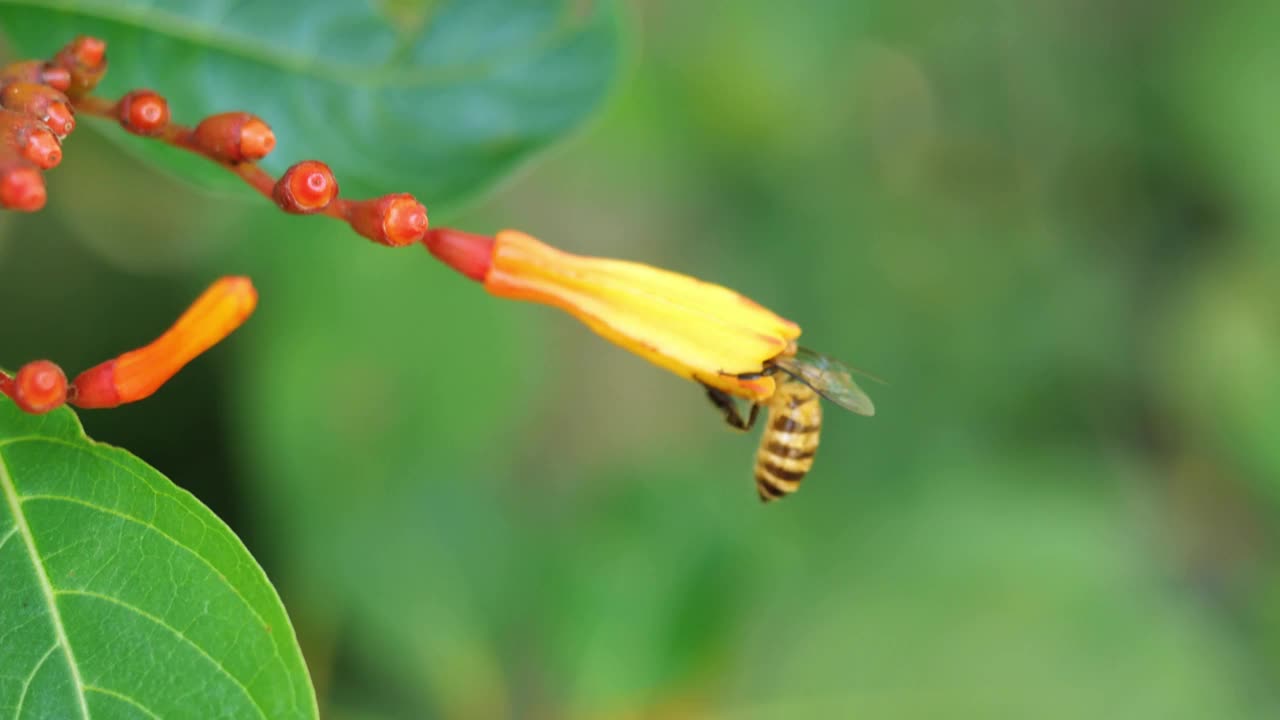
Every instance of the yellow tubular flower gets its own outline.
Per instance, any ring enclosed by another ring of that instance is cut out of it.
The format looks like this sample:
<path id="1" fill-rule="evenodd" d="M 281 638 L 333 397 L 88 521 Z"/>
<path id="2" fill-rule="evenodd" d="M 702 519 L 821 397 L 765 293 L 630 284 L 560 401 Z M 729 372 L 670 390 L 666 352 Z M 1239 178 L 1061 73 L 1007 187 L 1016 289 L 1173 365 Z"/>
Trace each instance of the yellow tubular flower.
<path id="1" fill-rule="evenodd" d="M 776 390 L 772 376 L 741 379 L 737 375 L 762 372 L 765 362 L 794 350 L 794 340 L 801 334 L 798 326 L 728 288 L 639 263 L 576 255 L 555 249 L 522 232 L 504 229 L 492 239 L 444 229 L 430 231 L 424 242 L 436 256 L 473 279 L 482 280 L 486 289 L 495 296 L 546 303 L 571 313 L 603 337 L 671 372 L 754 402 L 765 402 Z"/>

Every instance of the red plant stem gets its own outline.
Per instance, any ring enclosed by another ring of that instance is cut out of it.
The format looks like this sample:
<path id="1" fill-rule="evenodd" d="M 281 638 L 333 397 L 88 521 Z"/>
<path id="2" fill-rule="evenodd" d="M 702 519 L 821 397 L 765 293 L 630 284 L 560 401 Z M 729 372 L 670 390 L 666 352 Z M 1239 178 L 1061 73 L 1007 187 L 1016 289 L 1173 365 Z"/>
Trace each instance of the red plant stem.
<path id="1" fill-rule="evenodd" d="M 273 190 L 276 180 L 255 162 L 228 163 L 211 156 L 192 142 L 193 128 L 170 122 L 159 134 L 150 138 L 201 156 L 223 167 L 239 177 L 262 196 L 273 201 Z M 78 112 L 116 122 L 118 102 L 95 96 L 85 96 L 71 101 Z M 358 202 L 336 197 L 327 207 L 317 213 L 347 222 L 350 216 L 350 206 Z"/>

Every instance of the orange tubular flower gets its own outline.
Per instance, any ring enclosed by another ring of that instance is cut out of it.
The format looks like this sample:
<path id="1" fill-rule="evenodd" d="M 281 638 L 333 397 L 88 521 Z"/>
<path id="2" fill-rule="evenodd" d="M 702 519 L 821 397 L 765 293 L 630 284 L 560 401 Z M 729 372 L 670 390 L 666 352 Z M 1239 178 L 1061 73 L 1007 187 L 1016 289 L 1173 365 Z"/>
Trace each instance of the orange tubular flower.
<path id="1" fill-rule="evenodd" d="M 546 303 L 571 313 L 603 337 L 671 372 L 754 402 L 764 402 L 775 393 L 774 378 L 765 376 L 744 379 L 737 376 L 762 372 L 765 362 L 789 351 L 801 331 L 798 326 L 728 288 L 638 263 L 570 254 L 551 247 L 524 233 L 507 229 L 490 238 L 446 229 L 429 231 L 424 243 L 436 256 L 469 277 L 483 282 L 486 289 L 496 296 Z"/>
<path id="2" fill-rule="evenodd" d="M 215 282 L 200 296 L 169 330 L 147 346 L 127 353 L 87 370 L 76 378 L 70 402 L 80 408 L 109 408 L 149 397 L 189 362 L 223 339 L 243 324 L 256 307 L 257 292 L 247 277 L 224 277 Z"/>

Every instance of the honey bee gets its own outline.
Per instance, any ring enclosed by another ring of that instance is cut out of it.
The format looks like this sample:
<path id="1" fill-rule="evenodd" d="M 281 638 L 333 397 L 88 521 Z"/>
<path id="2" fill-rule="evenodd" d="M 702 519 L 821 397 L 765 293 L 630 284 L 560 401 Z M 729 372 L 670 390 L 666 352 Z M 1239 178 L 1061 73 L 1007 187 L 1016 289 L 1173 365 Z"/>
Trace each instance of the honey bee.
<path id="1" fill-rule="evenodd" d="M 852 370 L 842 362 L 802 347 L 767 361 L 762 372 L 737 375 L 741 379 L 780 375 L 774 393 L 766 402 L 768 409 L 767 423 L 756 454 L 755 481 L 761 502 L 769 502 L 795 492 L 812 466 L 819 443 L 822 421 L 822 409 L 819 396 L 860 415 L 871 416 L 875 413 L 873 403 L 852 378 Z M 726 422 L 736 429 L 747 431 L 756 423 L 761 403 L 752 403 L 747 419 L 743 419 L 736 400 L 726 392 L 707 386 L 707 394 L 713 404 L 723 412 Z"/>

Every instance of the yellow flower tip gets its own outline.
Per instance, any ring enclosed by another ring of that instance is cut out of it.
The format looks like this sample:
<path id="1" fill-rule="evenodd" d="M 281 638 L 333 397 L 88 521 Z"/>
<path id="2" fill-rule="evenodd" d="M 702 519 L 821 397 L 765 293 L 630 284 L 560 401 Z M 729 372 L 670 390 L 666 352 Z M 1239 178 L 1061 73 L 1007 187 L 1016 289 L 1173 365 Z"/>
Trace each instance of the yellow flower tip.
<path id="1" fill-rule="evenodd" d="M 775 384 L 770 376 L 743 380 L 738 375 L 762 372 L 765 362 L 791 349 L 801 330 L 797 325 L 728 288 L 639 263 L 576 255 L 555 249 L 526 234 L 506 229 L 496 235 L 490 266 L 484 280 L 486 289 L 496 296 L 538 302 L 558 307 L 575 316 L 603 337 L 676 374 L 753 401 L 764 401 L 773 395 Z"/>

